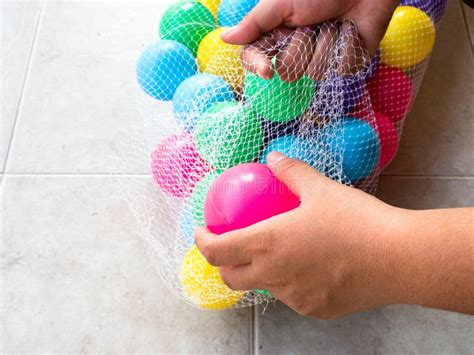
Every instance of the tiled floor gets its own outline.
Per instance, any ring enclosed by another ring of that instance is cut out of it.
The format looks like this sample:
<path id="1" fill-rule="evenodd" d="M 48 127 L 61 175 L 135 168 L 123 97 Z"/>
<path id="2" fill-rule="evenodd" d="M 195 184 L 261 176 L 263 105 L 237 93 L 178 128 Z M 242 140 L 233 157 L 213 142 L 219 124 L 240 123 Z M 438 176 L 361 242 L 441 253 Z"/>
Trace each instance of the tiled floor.
<path id="1" fill-rule="evenodd" d="M 113 191 L 117 181 L 126 178 L 142 179 L 121 174 L 146 172 L 141 170 L 129 171 L 121 161 L 126 158 L 121 135 L 136 112 L 135 101 L 134 62 L 143 45 L 156 37 L 156 24 L 160 14 L 172 1 L 111 1 L 2 1 L 3 22 L 2 115 L 1 125 L 0 178 L 2 205 L 2 224 L 0 267 L 2 273 L 0 343 L 2 352 L 155 352 L 248 353 L 254 350 L 261 353 L 470 353 L 474 347 L 474 318 L 451 313 L 408 307 L 392 307 L 356 315 L 337 321 L 325 322 L 302 318 L 283 306 L 269 307 L 262 316 L 261 308 L 213 313 L 198 311 L 177 300 L 164 287 L 151 266 L 147 253 L 134 235 L 136 224 L 127 206 Z M 473 11 L 456 0 L 449 0 L 448 12 L 440 30 L 435 51 L 415 107 L 407 121 L 399 155 L 380 182 L 379 196 L 390 203 L 407 208 L 424 208 L 474 205 L 474 101 L 472 97 L 474 78 L 472 47 Z"/>

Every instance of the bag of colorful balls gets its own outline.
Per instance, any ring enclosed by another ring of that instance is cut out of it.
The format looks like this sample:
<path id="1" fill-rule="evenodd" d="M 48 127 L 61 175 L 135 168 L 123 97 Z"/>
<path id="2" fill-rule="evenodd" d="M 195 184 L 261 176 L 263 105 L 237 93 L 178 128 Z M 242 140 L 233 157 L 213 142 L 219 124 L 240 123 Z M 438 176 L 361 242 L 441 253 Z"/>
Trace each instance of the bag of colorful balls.
<path id="1" fill-rule="evenodd" d="M 127 192 L 129 203 L 161 277 L 177 296 L 203 309 L 222 309 L 253 305 L 272 299 L 265 290 L 233 291 L 223 283 L 216 268 L 209 265 L 194 244 L 193 230 L 195 226 L 206 226 L 217 234 L 244 227 L 298 206 L 299 200 L 273 176 L 265 165 L 267 153 L 277 150 L 290 157 L 302 160 L 332 179 L 374 193 L 380 173 L 392 160 L 396 153 L 404 120 L 413 103 L 435 41 L 436 23 L 441 19 L 446 5 L 444 0 L 405 0 L 396 10 L 378 51 L 372 58 L 360 43 L 356 27 L 349 21 L 332 21 L 309 27 L 275 30 L 251 45 L 242 47 L 224 43 L 219 36 L 226 28 L 235 25 L 257 4 L 258 0 L 184 0 L 170 7 L 159 21 L 159 39 L 145 48 L 138 59 L 136 72 L 146 112 L 135 119 L 129 134 L 136 138 L 136 156 L 147 161 L 149 177 L 132 183 Z M 254 55 L 260 55 L 271 69 L 265 79 L 250 70 Z"/>

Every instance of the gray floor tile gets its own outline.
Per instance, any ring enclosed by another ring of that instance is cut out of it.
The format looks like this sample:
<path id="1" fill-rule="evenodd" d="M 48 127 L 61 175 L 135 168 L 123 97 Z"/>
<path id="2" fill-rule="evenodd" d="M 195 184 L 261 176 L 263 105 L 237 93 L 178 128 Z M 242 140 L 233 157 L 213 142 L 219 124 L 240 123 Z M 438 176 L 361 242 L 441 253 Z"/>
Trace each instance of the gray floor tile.
<path id="1" fill-rule="evenodd" d="M 398 155 L 387 170 L 388 174 L 407 175 L 474 175 L 474 122 L 473 118 L 474 110 L 474 101 L 471 96 L 474 91 L 474 70 L 472 54 L 466 29 L 459 1 L 448 1 L 447 13 L 441 23 L 438 33 L 437 42 L 420 91 L 413 109 L 407 118 Z"/>
<path id="2" fill-rule="evenodd" d="M 275 307 L 269 306 L 264 315 L 257 314 L 257 346 L 262 354 L 297 354 L 304 353 L 327 354 L 356 354 L 379 353 L 389 354 L 412 353 L 424 354 L 445 353 L 470 353 L 474 346 L 474 317 L 417 307 L 394 306 L 354 315 L 337 321 L 320 321 L 301 317 L 282 304 Z M 474 206 L 474 178 L 464 178 L 448 179 L 388 177 L 382 177 L 377 196 L 388 203 L 401 207 L 417 209 L 470 206 Z"/>
<path id="3" fill-rule="evenodd" d="M 258 316 L 259 327 L 257 335 L 259 340 L 257 348 L 260 354 L 414 354 L 470 354 L 474 345 L 474 318 L 449 312 L 433 311 L 417 307 L 390 306 L 382 309 L 353 315 L 341 320 L 325 321 L 304 318 L 294 313 L 284 305 L 279 304 L 275 307 L 270 306 L 263 315 Z"/>
<path id="4" fill-rule="evenodd" d="M 29 78 L 24 91 L 22 106 L 7 168 L 7 172 L 46 173 L 106 173 L 129 172 L 123 162 L 128 153 L 139 155 L 136 147 L 127 145 L 127 132 L 131 123 L 140 114 L 142 101 L 147 97 L 139 89 L 135 76 L 135 63 L 143 47 L 158 39 L 157 29 L 161 14 L 174 0 L 153 2 L 147 1 L 115 1 L 109 2 L 83 1 L 52 1 L 45 3 L 37 37 L 36 49 L 32 59 Z M 154 103 L 160 111 L 170 112 L 170 105 Z M 148 157 L 150 152 L 146 151 L 143 156 Z M 161 117 L 157 114 L 155 122 Z M 166 121 L 163 125 L 166 130 Z"/>
<path id="5" fill-rule="evenodd" d="M 91 352 L 126 353 L 149 352 L 186 353 L 195 352 L 245 354 L 250 350 L 250 309 L 218 312 L 208 312 L 197 310 L 179 300 L 166 289 L 151 266 L 150 258 L 136 234 L 136 224 L 127 205 L 115 195 L 117 178 L 97 177 L 5 176 L 3 184 L 4 201 L 1 211 L 4 223 L 1 240 L 0 267 L 2 271 L 1 297 L 2 301 L 0 333 L 3 337 L 0 342 L 4 353 Z"/>
<path id="6" fill-rule="evenodd" d="M 1 1 L 2 21 L 1 41 L 2 51 L 2 65 L 0 78 L 2 87 L 1 94 L 2 109 L 0 121 L 0 130 L 1 134 L 0 145 L 0 171 L 3 171 L 7 152 L 18 107 L 32 45 L 40 11 L 41 2 L 38 0 L 12 1 Z"/>

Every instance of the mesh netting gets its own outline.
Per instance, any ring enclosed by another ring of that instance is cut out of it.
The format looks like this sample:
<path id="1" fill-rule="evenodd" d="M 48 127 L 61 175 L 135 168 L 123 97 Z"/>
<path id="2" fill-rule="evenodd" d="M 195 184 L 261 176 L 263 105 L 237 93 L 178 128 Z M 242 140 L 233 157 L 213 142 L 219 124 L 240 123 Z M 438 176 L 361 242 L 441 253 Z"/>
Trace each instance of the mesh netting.
<path id="1" fill-rule="evenodd" d="M 356 26 L 349 20 L 335 20 L 312 26 L 291 29 L 281 27 L 265 35 L 255 43 L 242 47 L 224 43 L 219 36 L 226 26 L 235 26 L 256 4 L 258 0 L 188 0 L 175 4 L 163 14 L 159 26 L 159 40 L 144 49 L 137 62 L 137 80 L 142 89 L 140 103 L 141 115 L 133 119 L 128 135 L 134 142 L 128 166 L 134 172 L 146 166 L 149 178 L 127 180 L 123 188 L 159 274 L 176 295 L 204 309 L 221 309 L 253 305 L 272 299 L 267 292 L 260 290 L 232 291 L 222 282 L 217 268 L 209 265 L 194 244 L 193 227 L 209 224 L 211 212 L 223 220 L 213 221 L 216 232 L 241 227 L 282 211 L 289 193 L 280 189 L 262 190 L 251 184 L 274 183 L 261 169 L 268 153 L 277 150 L 291 157 L 302 160 L 332 179 L 374 193 L 380 173 L 393 159 L 397 150 L 404 119 L 410 109 L 422 79 L 435 39 L 435 25 L 444 11 L 445 1 L 437 0 L 404 1 L 394 14 L 379 50 L 371 57 L 359 39 Z M 245 185 L 245 190 L 224 191 L 214 188 L 225 185 L 225 176 Z M 265 176 L 257 182 L 248 177 Z M 216 197 L 223 205 L 217 208 Z M 214 210 L 209 213 L 208 203 Z"/>

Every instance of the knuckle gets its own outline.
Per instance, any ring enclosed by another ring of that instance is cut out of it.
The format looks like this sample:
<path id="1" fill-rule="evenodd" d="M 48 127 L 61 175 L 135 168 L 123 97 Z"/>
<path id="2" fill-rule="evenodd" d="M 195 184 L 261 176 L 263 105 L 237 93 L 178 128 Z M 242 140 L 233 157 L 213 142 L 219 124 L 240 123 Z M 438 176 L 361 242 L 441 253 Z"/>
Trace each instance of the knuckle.
<path id="1" fill-rule="evenodd" d="M 202 242 L 200 246 L 201 253 L 202 253 L 204 257 L 210 265 L 216 266 L 217 260 L 217 254 L 214 248 L 206 242 Z"/>

